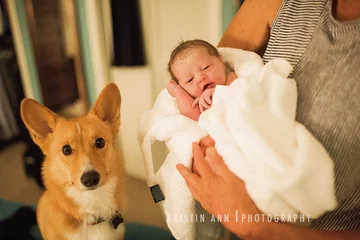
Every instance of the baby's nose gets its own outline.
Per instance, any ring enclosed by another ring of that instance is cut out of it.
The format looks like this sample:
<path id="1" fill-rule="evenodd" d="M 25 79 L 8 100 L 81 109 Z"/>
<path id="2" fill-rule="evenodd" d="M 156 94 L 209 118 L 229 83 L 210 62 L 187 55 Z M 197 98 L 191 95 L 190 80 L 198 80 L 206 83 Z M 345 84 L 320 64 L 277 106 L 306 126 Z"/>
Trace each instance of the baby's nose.
<path id="1" fill-rule="evenodd" d="M 200 74 L 198 78 L 198 83 L 200 83 L 204 81 L 206 77 L 204 74 Z"/>

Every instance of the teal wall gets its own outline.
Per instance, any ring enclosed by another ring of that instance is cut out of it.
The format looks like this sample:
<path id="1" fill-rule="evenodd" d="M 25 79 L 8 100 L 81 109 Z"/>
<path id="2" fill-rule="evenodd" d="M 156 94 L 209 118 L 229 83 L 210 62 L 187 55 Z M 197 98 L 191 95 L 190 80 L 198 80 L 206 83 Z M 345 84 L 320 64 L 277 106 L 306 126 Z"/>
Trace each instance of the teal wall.
<path id="1" fill-rule="evenodd" d="M 236 13 L 238 9 L 238 8 L 234 6 L 233 1 L 234 0 L 223 0 L 223 9 L 222 16 L 223 14 L 222 31 L 224 32 L 228 26 L 232 19 Z M 241 3 L 244 1 L 242 0 L 237 0 Z"/>
<path id="2" fill-rule="evenodd" d="M 36 63 L 34 54 L 33 49 L 32 41 L 30 35 L 25 9 L 24 0 L 15 0 L 15 5 L 16 13 L 18 18 L 21 35 L 21 40 L 24 45 L 25 53 L 25 57 L 27 64 L 28 70 L 30 77 L 30 81 L 35 100 L 43 104 L 43 100 L 38 76 Z"/>
<path id="3" fill-rule="evenodd" d="M 76 0 L 75 3 L 76 20 L 77 20 L 79 35 L 80 49 L 85 81 L 86 91 L 87 89 L 88 106 L 92 106 L 96 99 L 95 78 L 94 76 L 92 59 L 90 44 L 89 31 L 87 21 L 87 17 L 86 6 L 85 2 L 89 0 Z"/>

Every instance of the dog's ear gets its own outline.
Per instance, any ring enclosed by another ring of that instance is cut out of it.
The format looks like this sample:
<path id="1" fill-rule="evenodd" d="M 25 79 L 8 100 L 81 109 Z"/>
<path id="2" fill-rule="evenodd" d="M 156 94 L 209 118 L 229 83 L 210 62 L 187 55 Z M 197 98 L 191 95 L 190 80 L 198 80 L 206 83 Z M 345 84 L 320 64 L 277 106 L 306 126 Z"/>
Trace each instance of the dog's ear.
<path id="1" fill-rule="evenodd" d="M 121 97 L 120 92 L 118 88 L 115 83 L 111 83 L 107 85 L 101 92 L 92 108 L 89 113 L 94 115 L 98 117 L 103 121 L 107 123 L 111 126 L 114 137 L 117 135 L 120 125 L 120 113 Z"/>
<path id="2" fill-rule="evenodd" d="M 48 138 L 49 134 L 52 133 L 55 127 L 58 117 L 56 114 L 33 99 L 26 98 L 22 100 L 20 109 L 21 111 L 21 117 L 25 125 L 29 131 L 31 136 L 33 140 L 41 149 Z"/>

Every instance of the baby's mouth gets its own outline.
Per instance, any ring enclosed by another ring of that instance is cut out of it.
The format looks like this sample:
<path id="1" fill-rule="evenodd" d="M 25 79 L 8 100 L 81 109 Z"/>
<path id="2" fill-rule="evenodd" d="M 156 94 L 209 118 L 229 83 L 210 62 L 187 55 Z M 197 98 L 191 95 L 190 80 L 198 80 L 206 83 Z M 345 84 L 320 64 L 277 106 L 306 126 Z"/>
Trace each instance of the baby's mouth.
<path id="1" fill-rule="evenodd" d="M 209 83 L 209 84 L 204 85 L 203 91 L 210 87 L 210 85 L 213 83 Z"/>

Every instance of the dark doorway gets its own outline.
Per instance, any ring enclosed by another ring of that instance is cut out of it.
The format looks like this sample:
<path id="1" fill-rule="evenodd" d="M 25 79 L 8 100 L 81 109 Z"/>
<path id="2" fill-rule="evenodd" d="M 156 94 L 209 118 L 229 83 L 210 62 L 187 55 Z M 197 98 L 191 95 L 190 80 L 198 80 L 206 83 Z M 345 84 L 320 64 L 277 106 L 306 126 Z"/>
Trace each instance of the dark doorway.
<path id="1" fill-rule="evenodd" d="M 64 107 L 79 102 L 85 110 L 86 108 L 86 99 L 84 79 L 81 66 L 81 61 L 79 51 L 79 47 L 75 13 L 74 0 L 25 0 L 26 12 L 36 61 L 37 69 L 44 105 L 54 111 L 59 111 Z"/>

